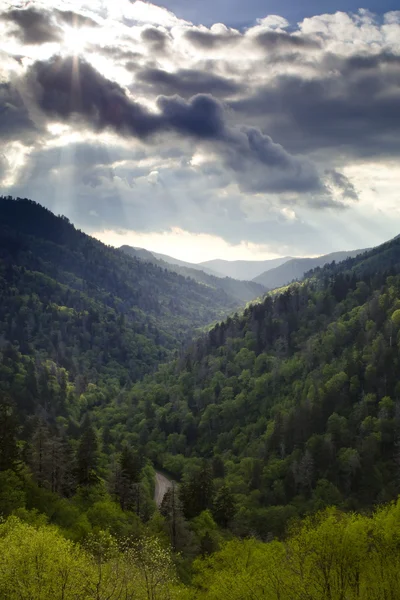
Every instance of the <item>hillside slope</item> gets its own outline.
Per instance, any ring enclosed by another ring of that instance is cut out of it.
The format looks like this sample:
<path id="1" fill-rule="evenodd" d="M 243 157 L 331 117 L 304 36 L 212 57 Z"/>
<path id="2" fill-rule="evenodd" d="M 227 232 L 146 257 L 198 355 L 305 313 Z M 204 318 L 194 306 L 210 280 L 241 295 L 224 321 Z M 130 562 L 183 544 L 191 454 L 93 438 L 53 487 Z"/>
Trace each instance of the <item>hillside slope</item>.
<path id="1" fill-rule="evenodd" d="M 57 217 L 48 210 L 31 201 L 0 198 L 0 331 L 1 347 L 9 343 L 24 354 L 51 359 L 60 367 L 65 367 L 73 378 L 80 376 L 86 381 L 96 381 L 107 373 L 123 381 L 134 380 L 153 369 L 157 362 L 164 359 L 197 329 L 229 313 L 237 304 L 222 291 L 198 284 L 194 281 L 140 260 L 133 259 L 105 245 L 76 229 L 63 217 Z"/>
<path id="2" fill-rule="evenodd" d="M 314 258 L 294 258 L 289 260 L 280 266 L 266 271 L 254 278 L 254 281 L 263 285 L 269 289 L 275 289 L 284 286 L 293 281 L 297 281 L 302 279 L 306 272 L 333 262 L 340 262 L 348 258 L 353 258 L 367 250 L 356 250 L 354 251 L 347 251 L 337 252 Z"/>
<path id="3" fill-rule="evenodd" d="M 162 367 L 153 379 L 136 385 L 125 400 L 106 414 L 96 413 L 99 423 L 111 430 L 118 423 L 131 416 L 132 431 L 149 457 L 186 483 L 205 457 L 209 462 L 216 486 L 223 476 L 226 484 L 234 495 L 238 508 L 233 525 L 235 531 L 244 534 L 255 532 L 262 536 L 282 532 L 289 518 L 335 504 L 346 509 L 360 509 L 396 498 L 400 491 L 399 441 L 400 437 L 400 389 L 398 379 L 400 364 L 400 240 L 396 239 L 358 257 L 314 271 L 305 283 L 292 285 L 287 291 L 246 309 L 242 317 L 229 318 L 200 339 L 174 363 Z M 193 516 L 190 504 L 185 509 Z"/>
<path id="4" fill-rule="evenodd" d="M 131 256 L 150 262 L 162 268 L 173 271 L 183 276 L 192 278 L 199 283 L 206 285 L 214 289 L 223 291 L 232 298 L 232 302 L 244 304 L 263 296 L 267 290 L 264 286 L 252 281 L 241 281 L 228 277 L 210 275 L 211 271 L 208 272 L 182 265 L 187 264 L 191 264 L 180 261 L 181 265 L 169 263 L 157 257 L 162 255 L 153 254 L 146 250 L 125 246 L 120 246 L 120 250 Z"/>
<path id="5" fill-rule="evenodd" d="M 152 252 L 156 259 L 160 260 L 169 264 L 177 266 L 191 268 L 189 269 L 199 270 L 211 275 L 218 277 L 221 275 L 217 272 L 200 264 L 187 262 L 161 253 Z"/>

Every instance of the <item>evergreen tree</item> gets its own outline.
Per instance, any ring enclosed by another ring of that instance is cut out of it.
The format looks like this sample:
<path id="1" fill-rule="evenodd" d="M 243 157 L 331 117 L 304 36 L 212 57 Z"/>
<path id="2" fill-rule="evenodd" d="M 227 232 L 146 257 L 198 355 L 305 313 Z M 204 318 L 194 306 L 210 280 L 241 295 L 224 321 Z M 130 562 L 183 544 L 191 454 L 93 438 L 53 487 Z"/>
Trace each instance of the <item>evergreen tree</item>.
<path id="1" fill-rule="evenodd" d="M 88 417 L 86 417 L 83 426 L 83 432 L 80 439 L 77 452 L 77 483 L 81 486 L 88 486 L 92 485 L 98 481 L 97 471 L 98 465 L 98 442 L 96 433 Z"/>
<path id="2" fill-rule="evenodd" d="M 119 499 L 122 510 L 135 510 L 139 515 L 140 511 L 140 478 L 143 462 L 140 456 L 132 450 L 129 446 L 125 445 L 122 450 L 118 463 L 115 480 L 115 491 Z"/>
<path id="3" fill-rule="evenodd" d="M 186 518 L 192 518 L 198 515 L 212 506 L 213 490 L 213 486 L 212 469 L 207 460 L 204 460 L 200 469 L 192 472 L 187 480 L 181 485 L 180 492 L 180 496 Z"/>
<path id="4" fill-rule="evenodd" d="M 233 496 L 228 486 L 224 482 L 224 485 L 220 488 L 216 494 L 214 499 L 212 512 L 215 520 L 219 526 L 226 528 L 230 523 L 234 517 L 236 510 L 236 508 Z"/>
<path id="5" fill-rule="evenodd" d="M 0 392 L 0 471 L 4 471 L 15 468 L 19 456 L 17 442 L 18 423 L 15 414 L 13 405 L 9 398 Z"/>
<path id="6" fill-rule="evenodd" d="M 53 461 L 51 446 L 52 441 L 50 431 L 46 424 L 39 419 L 35 428 L 34 428 L 30 446 L 29 461 L 33 475 L 39 487 L 45 487 L 51 489 L 52 476 L 51 472 L 52 468 L 52 459 Z"/>
<path id="7" fill-rule="evenodd" d="M 171 545 L 174 551 L 187 553 L 190 549 L 193 543 L 193 536 L 190 530 L 187 522 L 184 518 L 182 504 L 180 500 L 178 490 L 176 485 L 174 482 L 165 494 L 160 507 L 160 512 L 166 521 Z"/>

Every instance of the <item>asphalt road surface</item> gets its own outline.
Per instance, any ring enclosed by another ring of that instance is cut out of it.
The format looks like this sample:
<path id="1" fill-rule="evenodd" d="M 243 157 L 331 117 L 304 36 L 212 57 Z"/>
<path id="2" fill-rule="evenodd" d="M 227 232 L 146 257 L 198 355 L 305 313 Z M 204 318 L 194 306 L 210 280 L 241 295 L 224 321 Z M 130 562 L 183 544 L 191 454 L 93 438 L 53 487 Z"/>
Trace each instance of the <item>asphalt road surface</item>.
<path id="1" fill-rule="evenodd" d="M 168 489 L 172 487 L 172 483 L 166 476 L 159 472 L 156 472 L 155 481 L 155 490 L 154 499 L 157 505 L 160 506 L 162 502 L 164 496 Z"/>

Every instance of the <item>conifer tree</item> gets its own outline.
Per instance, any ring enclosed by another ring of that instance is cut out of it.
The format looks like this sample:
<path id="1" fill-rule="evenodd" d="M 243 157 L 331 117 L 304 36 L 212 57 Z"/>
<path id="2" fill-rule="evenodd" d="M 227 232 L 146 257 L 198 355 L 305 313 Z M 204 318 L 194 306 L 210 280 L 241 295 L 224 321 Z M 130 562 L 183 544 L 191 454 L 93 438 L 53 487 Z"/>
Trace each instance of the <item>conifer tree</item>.
<path id="1" fill-rule="evenodd" d="M 8 397 L 0 394 L 0 471 L 3 471 L 15 468 L 18 458 L 17 435 L 18 429 L 18 425 L 12 402 Z"/>
<path id="2" fill-rule="evenodd" d="M 214 518 L 218 525 L 225 528 L 229 525 L 233 518 L 235 514 L 236 510 L 234 499 L 232 494 L 228 486 L 224 482 L 224 484 L 218 491 L 215 496 L 212 511 Z"/>
<path id="3" fill-rule="evenodd" d="M 92 485 L 97 482 L 98 478 L 96 473 L 98 465 L 98 442 L 96 433 L 88 417 L 86 417 L 83 426 L 83 432 L 80 439 L 77 454 L 77 483 L 81 486 L 87 486 Z"/>

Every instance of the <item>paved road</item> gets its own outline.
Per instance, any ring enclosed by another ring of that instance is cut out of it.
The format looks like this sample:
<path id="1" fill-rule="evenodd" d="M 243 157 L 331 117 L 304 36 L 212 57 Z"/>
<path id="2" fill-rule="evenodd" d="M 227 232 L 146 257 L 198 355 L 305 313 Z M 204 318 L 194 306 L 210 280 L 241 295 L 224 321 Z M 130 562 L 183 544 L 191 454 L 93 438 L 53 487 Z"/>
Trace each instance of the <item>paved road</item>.
<path id="1" fill-rule="evenodd" d="M 157 505 L 160 506 L 162 502 L 164 496 L 168 489 L 172 487 L 172 483 L 166 476 L 161 473 L 156 471 L 155 484 L 155 490 L 154 499 Z"/>

